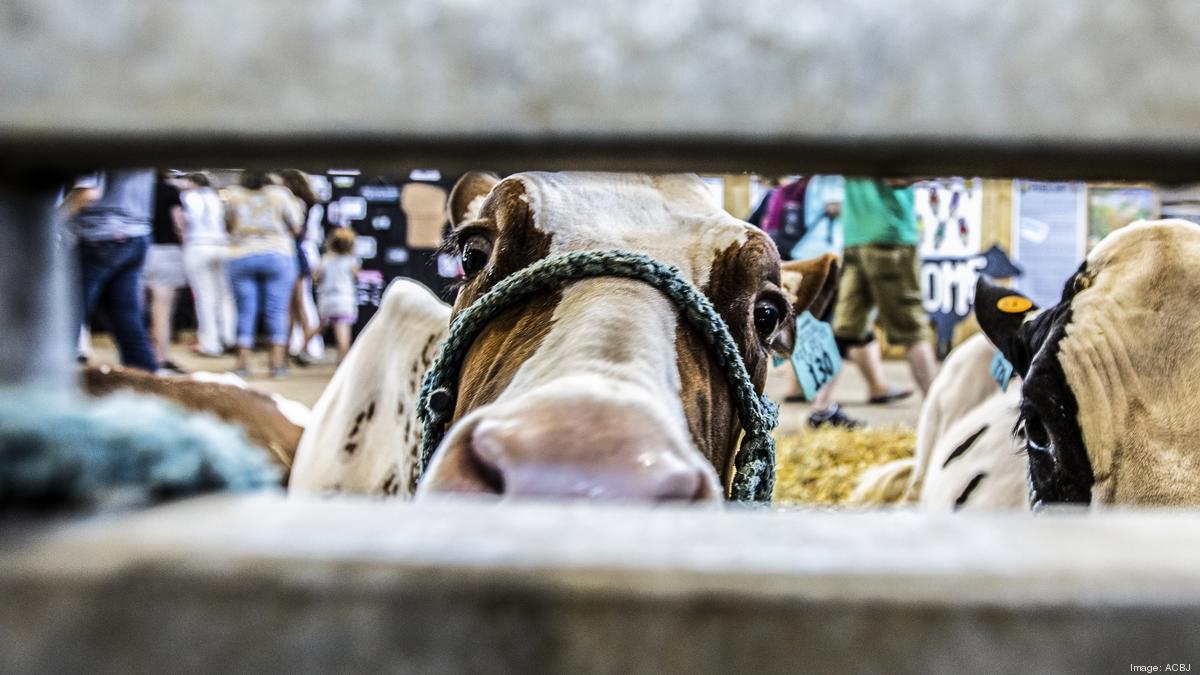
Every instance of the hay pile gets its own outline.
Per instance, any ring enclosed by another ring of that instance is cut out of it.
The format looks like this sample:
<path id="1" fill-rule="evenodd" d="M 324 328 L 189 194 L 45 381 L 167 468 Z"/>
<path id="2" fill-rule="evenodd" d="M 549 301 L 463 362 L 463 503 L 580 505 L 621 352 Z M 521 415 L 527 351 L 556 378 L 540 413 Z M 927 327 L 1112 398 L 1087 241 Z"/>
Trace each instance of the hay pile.
<path id="1" fill-rule="evenodd" d="M 841 428 L 826 428 L 791 434 L 777 434 L 777 468 L 773 502 L 777 505 L 838 505 L 844 503 L 864 471 L 877 465 L 912 456 L 915 448 L 915 431 L 905 425 L 884 428 L 849 430 Z"/>

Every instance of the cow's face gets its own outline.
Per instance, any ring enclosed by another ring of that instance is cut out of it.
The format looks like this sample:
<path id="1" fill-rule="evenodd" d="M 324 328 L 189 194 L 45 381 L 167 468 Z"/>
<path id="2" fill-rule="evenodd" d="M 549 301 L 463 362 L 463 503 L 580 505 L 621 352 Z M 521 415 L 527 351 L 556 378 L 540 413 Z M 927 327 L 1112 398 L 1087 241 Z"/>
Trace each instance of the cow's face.
<path id="1" fill-rule="evenodd" d="M 1039 501 L 1138 504 L 1200 504 L 1200 413 L 1200 341 L 1195 338 L 1200 319 L 1200 228 L 1183 220 L 1137 223 L 1116 231 L 1099 244 L 1067 283 L 1061 302 L 1039 314 L 1012 291 L 981 282 L 976 290 L 976 313 L 985 332 L 1024 377 L 1021 408 L 1032 485 Z"/>
<path id="2" fill-rule="evenodd" d="M 467 492 L 525 496 L 642 500 L 720 500 L 726 493 L 740 429 L 723 372 L 711 359 L 703 342 L 680 320 L 679 311 L 658 289 L 634 280 L 604 277 L 581 280 L 506 311 L 482 330 L 463 362 L 453 423 L 434 456 L 417 497 L 436 492 Z M 787 352 L 791 344 L 794 312 L 815 303 L 818 311 L 831 299 L 838 268 L 834 256 L 782 268 L 774 244 L 759 230 L 729 216 L 713 203 L 705 185 L 695 176 L 530 173 L 499 180 L 483 173 L 464 176 L 450 197 L 453 239 L 466 275 L 453 311 L 457 314 L 507 276 L 547 256 L 583 250 L 619 250 L 646 254 L 676 267 L 709 297 L 728 325 L 759 390 L 764 384 L 770 351 Z"/>

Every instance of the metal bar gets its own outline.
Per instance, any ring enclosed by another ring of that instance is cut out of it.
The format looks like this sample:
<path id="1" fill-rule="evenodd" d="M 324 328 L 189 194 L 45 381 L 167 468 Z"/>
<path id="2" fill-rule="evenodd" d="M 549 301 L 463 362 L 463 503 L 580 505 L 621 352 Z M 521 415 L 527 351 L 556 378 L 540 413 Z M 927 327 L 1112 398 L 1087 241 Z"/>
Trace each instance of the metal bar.
<path id="1" fill-rule="evenodd" d="M 69 287 L 74 275 L 74 266 L 63 264 L 64 246 L 59 240 L 60 229 L 54 226 L 54 196 L 61 183 L 53 174 L 35 174 L 19 176 L 0 174 L 0 290 L 0 372 L 0 384 L 61 387 L 67 384 L 71 371 L 72 337 L 71 324 L 76 315 L 71 300 L 75 295 Z"/>

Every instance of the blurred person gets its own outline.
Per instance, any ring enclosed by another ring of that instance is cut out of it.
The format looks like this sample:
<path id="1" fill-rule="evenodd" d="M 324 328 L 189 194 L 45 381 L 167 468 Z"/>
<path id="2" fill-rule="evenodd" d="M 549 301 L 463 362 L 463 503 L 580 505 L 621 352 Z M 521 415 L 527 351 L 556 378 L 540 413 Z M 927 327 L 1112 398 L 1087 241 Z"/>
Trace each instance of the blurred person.
<path id="1" fill-rule="evenodd" d="M 321 259 L 319 268 L 313 273 L 318 285 L 318 308 L 323 326 L 332 326 L 337 343 L 339 364 L 343 361 L 351 345 L 351 328 L 357 320 L 357 276 L 360 264 L 354 254 L 355 233 L 349 228 L 337 228 L 329 239 L 327 252 Z"/>
<path id="2" fill-rule="evenodd" d="M 181 191 L 175 180 L 163 174 L 159 178 L 155 190 L 151 245 L 147 252 L 143 275 L 144 284 L 150 298 L 150 336 L 160 370 L 177 373 L 184 373 L 182 369 L 169 358 L 173 316 L 177 291 L 187 285 L 184 267 L 180 234 L 185 226 L 183 208 L 180 196 Z"/>
<path id="3" fill-rule="evenodd" d="M 937 370 L 933 348 L 929 341 L 928 318 L 923 308 L 919 277 L 918 234 L 911 180 L 848 177 L 845 181 L 842 220 L 844 244 L 843 267 L 834 319 L 834 332 L 839 344 L 860 369 L 867 381 L 870 393 L 868 403 L 886 403 L 912 395 L 912 390 L 889 385 L 883 372 L 881 350 L 873 334 L 878 319 L 890 344 L 904 346 L 912 376 L 925 394 Z"/>
<path id="4" fill-rule="evenodd" d="M 793 260 L 811 259 L 829 253 L 841 256 L 843 252 L 843 237 L 840 218 L 844 193 L 844 179 L 838 175 L 812 175 L 805 186 L 802 203 L 803 225 L 800 238 L 796 241 L 789 253 L 788 257 Z M 811 403 L 808 422 L 811 427 L 836 426 L 855 428 L 862 426 L 862 422 L 847 415 L 841 405 L 834 400 L 834 394 L 840 375 L 840 371 L 818 392 Z M 793 386 L 783 400 L 789 402 L 802 402 L 806 400 L 797 381 L 793 381 Z M 831 305 L 825 315 L 817 318 L 827 323 L 832 323 L 835 307 Z"/>
<path id="5" fill-rule="evenodd" d="M 270 184 L 266 175 L 258 171 L 245 171 L 239 184 L 226 189 L 224 195 L 231 245 L 227 269 L 237 306 L 237 373 L 244 377 L 249 375 L 249 355 L 254 343 L 256 326 L 261 313 L 271 346 L 270 365 L 272 377 L 286 377 L 288 306 L 297 272 L 294 238 L 303 223 L 298 200 L 285 187 Z"/>
<path id="6" fill-rule="evenodd" d="M 309 340 L 319 332 L 320 322 L 312 297 L 313 269 L 319 255 L 319 248 L 322 237 L 321 222 L 324 210 L 307 174 L 295 169 L 284 169 L 279 175 L 283 186 L 287 188 L 300 200 L 305 219 L 304 227 L 295 239 L 297 255 L 298 273 L 292 292 L 289 308 L 288 339 L 298 334 L 302 336 L 302 342 L 296 346 L 293 361 L 299 365 L 308 365 L 307 348 Z"/>
<path id="7" fill-rule="evenodd" d="M 227 277 L 226 262 L 229 255 L 229 239 L 226 227 L 224 206 L 217 192 L 212 188 L 208 176 L 202 173 L 194 173 L 187 176 L 185 188 L 181 194 L 185 224 L 182 239 L 183 263 L 188 282 L 193 294 L 197 321 L 197 344 L 195 350 L 200 355 L 214 357 L 222 355 L 236 344 L 236 312 Z"/>
<path id="8" fill-rule="evenodd" d="M 64 198 L 62 209 L 69 228 L 76 239 L 80 268 L 82 320 L 86 320 L 98 308 L 106 315 L 119 351 L 122 364 L 152 372 L 158 371 L 158 363 L 148 339 L 143 321 L 142 286 L 142 271 L 150 241 L 155 175 L 152 169 L 104 171 L 77 182 Z"/>

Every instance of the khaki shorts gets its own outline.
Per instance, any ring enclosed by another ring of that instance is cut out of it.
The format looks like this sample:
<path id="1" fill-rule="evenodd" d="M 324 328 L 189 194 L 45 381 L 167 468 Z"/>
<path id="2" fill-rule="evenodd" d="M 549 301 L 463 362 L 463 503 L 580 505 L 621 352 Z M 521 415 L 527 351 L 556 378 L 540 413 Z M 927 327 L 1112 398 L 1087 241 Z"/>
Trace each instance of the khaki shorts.
<path id="1" fill-rule="evenodd" d="M 908 346 L 927 339 L 929 318 L 923 308 L 919 277 L 919 262 L 916 247 L 905 245 L 871 245 L 846 246 L 833 326 L 836 337 L 850 344 L 862 344 L 869 341 L 876 319 L 881 324 L 890 344 Z"/>

